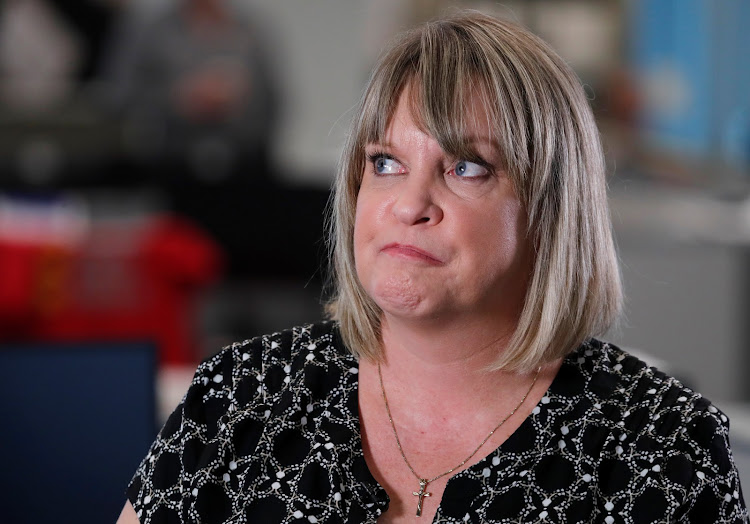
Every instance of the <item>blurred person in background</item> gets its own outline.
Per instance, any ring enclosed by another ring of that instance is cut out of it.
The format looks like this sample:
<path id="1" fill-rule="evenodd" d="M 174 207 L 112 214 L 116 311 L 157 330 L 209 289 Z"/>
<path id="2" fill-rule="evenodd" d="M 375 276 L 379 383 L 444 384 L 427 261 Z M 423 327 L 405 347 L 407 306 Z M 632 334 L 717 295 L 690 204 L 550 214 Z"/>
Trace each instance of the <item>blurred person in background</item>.
<path id="1" fill-rule="evenodd" d="M 364 95 L 345 146 L 335 187 L 331 233 L 335 291 L 330 307 L 334 321 L 300 327 L 230 345 L 201 365 L 181 406 L 173 413 L 135 474 L 120 522 L 484 522 L 747 522 L 747 515 L 728 441 L 728 420 L 710 401 L 612 345 L 591 337 L 606 331 L 621 311 L 621 286 L 606 197 L 605 167 L 597 130 L 584 91 L 574 73 L 548 45 L 521 27 L 479 14 L 467 13 L 431 22 L 403 35 L 380 59 Z"/>
<path id="2" fill-rule="evenodd" d="M 265 199 L 264 191 L 273 185 L 275 174 L 269 161 L 269 148 L 274 137 L 278 105 L 276 79 L 266 51 L 270 46 L 266 20 L 258 17 L 245 3 L 226 0 L 175 0 L 156 7 L 147 3 L 133 5 L 113 35 L 109 53 L 105 56 L 104 77 L 109 104 L 119 112 L 123 125 L 123 140 L 135 172 L 149 172 L 149 182 L 164 187 L 173 211 L 194 218 L 211 233 L 229 253 L 232 272 L 247 264 L 252 255 L 240 214 L 242 209 Z"/>
<path id="3" fill-rule="evenodd" d="M 226 0 L 174 0 L 158 8 L 148 4 L 134 5 L 112 38 L 111 51 L 104 60 L 110 99 L 130 125 L 135 147 L 149 149 L 159 157 L 184 164 L 190 172 L 171 175 L 221 181 L 236 174 L 238 167 L 253 166 L 254 172 L 241 174 L 247 177 L 260 177 L 267 168 L 267 148 L 273 132 L 277 105 L 274 77 L 266 60 L 267 38 L 260 32 L 261 22 L 253 18 L 243 3 Z"/>
<path id="4" fill-rule="evenodd" d="M 0 99 L 3 111 L 40 112 L 57 105 L 69 97 L 75 86 L 74 79 L 83 62 L 80 41 L 65 22 L 52 4 L 44 0 L 11 0 L 0 5 Z"/>

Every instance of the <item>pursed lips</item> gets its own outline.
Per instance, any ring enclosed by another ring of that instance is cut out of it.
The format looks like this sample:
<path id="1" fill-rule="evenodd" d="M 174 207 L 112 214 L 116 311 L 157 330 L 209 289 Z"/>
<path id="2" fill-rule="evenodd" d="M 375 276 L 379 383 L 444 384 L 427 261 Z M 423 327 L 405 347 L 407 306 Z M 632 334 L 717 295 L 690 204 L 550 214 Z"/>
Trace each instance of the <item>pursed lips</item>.
<path id="1" fill-rule="evenodd" d="M 442 265 L 443 263 L 437 256 L 427 251 L 411 245 L 396 243 L 390 243 L 382 248 L 380 251 L 390 255 L 413 260 L 422 261 L 431 265 Z"/>

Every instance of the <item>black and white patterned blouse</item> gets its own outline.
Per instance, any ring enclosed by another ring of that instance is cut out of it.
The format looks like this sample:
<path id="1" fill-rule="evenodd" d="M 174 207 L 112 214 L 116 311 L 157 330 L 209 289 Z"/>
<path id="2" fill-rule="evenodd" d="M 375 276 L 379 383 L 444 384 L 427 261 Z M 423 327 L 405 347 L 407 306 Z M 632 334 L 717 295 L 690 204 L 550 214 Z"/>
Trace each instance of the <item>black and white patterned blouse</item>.
<path id="1" fill-rule="evenodd" d="M 389 506 L 386 492 L 373 478 L 364 461 L 358 418 L 358 362 L 343 346 L 335 322 L 297 328 L 232 345 L 201 364 L 184 401 L 167 421 L 126 491 L 142 523 L 349 523 L 372 522 Z M 567 357 L 552 385 L 527 419 L 495 452 L 449 480 L 434 521 L 444 523 L 585 523 L 732 523 L 747 522 L 747 513 L 729 446 L 727 418 L 704 398 L 611 345 L 592 340 Z"/>

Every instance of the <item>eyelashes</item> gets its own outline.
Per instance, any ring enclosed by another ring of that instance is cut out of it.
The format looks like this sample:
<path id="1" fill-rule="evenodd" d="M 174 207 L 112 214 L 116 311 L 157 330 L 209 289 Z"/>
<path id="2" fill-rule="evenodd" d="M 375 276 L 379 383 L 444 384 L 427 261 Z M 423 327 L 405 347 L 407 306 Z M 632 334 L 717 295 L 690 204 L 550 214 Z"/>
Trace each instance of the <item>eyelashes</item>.
<path id="1" fill-rule="evenodd" d="M 401 164 L 397 161 L 392 156 L 382 152 L 374 152 L 368 155 L 368 159 L 373 169 L 373 172 L 377 175 L 382 175 L 399 174 L 405 172 L 405 170 Z"/>
<path id="2" fill-rule="evenodd" d="M 380 161 L 385 160 L 396 161 L 393 156 L 381 151 L 375 151 L 367 155 L 367 160 L 373 167 Z"/>
<path id="3" fill-rule="evenodd" d="M 457 178 L 470 179 L 483 179 L 494 173 L 494 167 L 488 162 L 477 155 L 472 155 L 467 158 L 460 158 L 453 162 L 448 172 Z M 382 151 L 376 150 L 366 155 L 367 160 L 371 166 L 375 175 L 386 175 L 403 174 L 407 170 L 391 155 Z"/>
<path id="4" fill-rule="evenodd" d="M 378 159 L 383 158 L 393 160 L 395 160 L 392 156 L 384 152 L 380 151 L 374 151 L 374 152 L 367 154 L 367 159 L 369 163 L 374 164 Z"/>

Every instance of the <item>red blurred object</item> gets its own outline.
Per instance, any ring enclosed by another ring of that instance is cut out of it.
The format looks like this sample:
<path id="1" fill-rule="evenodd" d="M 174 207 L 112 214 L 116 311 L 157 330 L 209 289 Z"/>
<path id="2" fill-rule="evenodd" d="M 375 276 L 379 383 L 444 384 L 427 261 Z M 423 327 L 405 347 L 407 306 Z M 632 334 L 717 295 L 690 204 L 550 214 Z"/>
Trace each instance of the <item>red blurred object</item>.
<path id="1" fill-rule="evenodd" d="M 67 341 L 145 339 L 156 341 L 162 364 L 191 364 L 197 360 L 198 354 L 195 342 L 195 306 L 201 291 L 219 278 L 224 259 L 219 247 L 210 237 L 187 220 L 171 216 L 159 216 L 134 220 L 109 220 L 91 224 L 82 241 L 70 245 L 40 242 L 27 242 L 0 237 L 0 341 Z"/>

